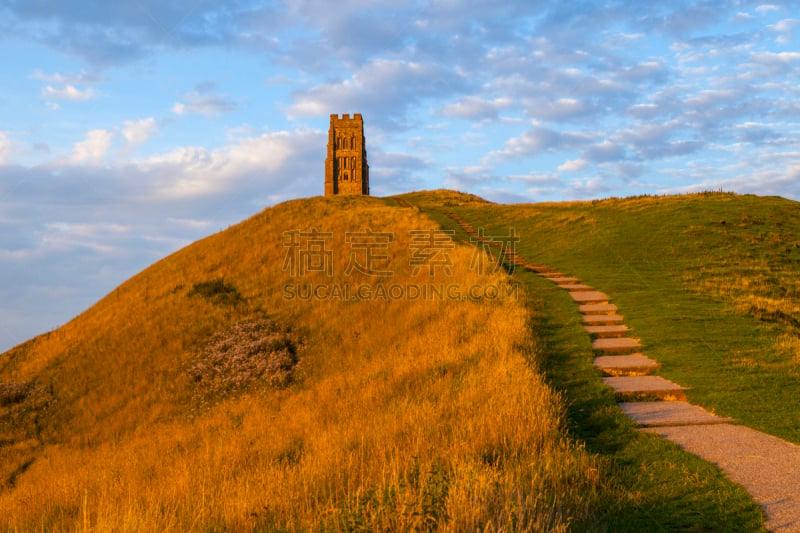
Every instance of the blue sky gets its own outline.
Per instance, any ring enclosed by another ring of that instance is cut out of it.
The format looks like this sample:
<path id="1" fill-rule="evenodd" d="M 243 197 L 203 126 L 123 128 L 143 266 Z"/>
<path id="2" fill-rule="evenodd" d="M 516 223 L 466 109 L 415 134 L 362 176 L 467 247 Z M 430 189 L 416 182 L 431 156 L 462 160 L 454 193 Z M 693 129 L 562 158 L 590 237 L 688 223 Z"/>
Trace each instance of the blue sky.
<path id="1" fill-rule="evenodd" d="M 160 0 L 115 1 L 0 0 L 0 350 L 64 323 L 145 266 L 183 246 L 283 200 L 322 194 L 329 114 L 361 112 L 364 116 L 373 195 L 443 187 L 469 191 L 499 202 L 546 201 L 718 189 L 800 198 L 800 7 L 797 2 L 506 1 L 495 4 L 479 0 L 377 1 L 349 0 L 247 1 Z"/>

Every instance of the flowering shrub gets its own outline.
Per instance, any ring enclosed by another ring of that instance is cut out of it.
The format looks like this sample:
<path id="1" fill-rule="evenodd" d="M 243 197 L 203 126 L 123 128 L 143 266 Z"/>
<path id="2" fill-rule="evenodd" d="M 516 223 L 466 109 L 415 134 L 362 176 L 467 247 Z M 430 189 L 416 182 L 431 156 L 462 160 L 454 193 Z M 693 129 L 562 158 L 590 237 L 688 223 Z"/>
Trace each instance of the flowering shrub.
<path id="1" fill-rule="evenodd" d="M 304 342 L 288 327 L 279 325 L 268 319 L 266 320 L 237 323 L 228 328 L 213 335 L 206 346 L 200 351 L 189 371 L 197 384 L 201 396 L 216 395 L 226 396 L 241 391 L 258 382 L 265 383 L 274 387 L 284 387 L 291 383 L 293 375 L 299 361 L 298 350 Z"/>

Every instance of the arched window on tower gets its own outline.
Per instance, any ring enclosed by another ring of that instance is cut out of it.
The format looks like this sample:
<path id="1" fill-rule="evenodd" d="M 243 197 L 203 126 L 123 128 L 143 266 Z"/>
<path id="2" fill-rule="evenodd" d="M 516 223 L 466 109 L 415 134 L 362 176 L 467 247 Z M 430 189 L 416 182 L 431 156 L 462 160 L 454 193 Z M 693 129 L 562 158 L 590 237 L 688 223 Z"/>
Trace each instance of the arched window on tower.
<path id="1" fill-rule="evenodd" d="M 354 169 L 356 168 L 356 158 L 354 155 L 351 159 L 351 168 Z"/>

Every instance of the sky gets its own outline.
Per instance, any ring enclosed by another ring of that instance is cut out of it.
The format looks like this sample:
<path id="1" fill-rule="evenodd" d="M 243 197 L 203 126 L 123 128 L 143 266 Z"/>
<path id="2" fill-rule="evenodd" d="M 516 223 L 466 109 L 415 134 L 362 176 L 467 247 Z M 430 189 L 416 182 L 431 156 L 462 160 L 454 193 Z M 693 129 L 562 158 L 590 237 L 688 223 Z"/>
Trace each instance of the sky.
<path id="1" fill-rule="evenodd" d="M 330 0 L 150 0 L 114 1 L 0 0 L 0 351 L 63 324 L 144 267 L 182 247 L 286 199 L 322 195 L 329 115 L 359 112 L 364 118 L 372 194 L 380 196 L 423 189 L 448 188 L 475 193 L 495 202 L 533 202 L 716 190 L 800 198 L 800 9 L 798 2 L 698 1 L 644 2 L 640 1 Z"/>

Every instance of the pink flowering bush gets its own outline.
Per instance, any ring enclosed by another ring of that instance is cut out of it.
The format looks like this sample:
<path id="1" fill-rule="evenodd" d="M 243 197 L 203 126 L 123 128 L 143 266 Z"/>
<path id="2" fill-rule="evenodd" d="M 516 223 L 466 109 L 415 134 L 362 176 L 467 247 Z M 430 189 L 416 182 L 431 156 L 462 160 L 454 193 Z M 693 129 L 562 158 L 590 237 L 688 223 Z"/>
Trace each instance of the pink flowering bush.
<path id="1" fill-rule="evenodd" d="M 267 320 L 237 323 L 213 335 L 206 346 L 200 351 L 189 371 L 198 386 L 199 396 L 225 396 L 242 391 L 258 383 L 280 388 L 285 387 L 290 384 L 299 361 L 298 352 L 304 341 L 289 328 Z"/>

